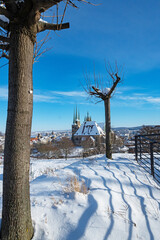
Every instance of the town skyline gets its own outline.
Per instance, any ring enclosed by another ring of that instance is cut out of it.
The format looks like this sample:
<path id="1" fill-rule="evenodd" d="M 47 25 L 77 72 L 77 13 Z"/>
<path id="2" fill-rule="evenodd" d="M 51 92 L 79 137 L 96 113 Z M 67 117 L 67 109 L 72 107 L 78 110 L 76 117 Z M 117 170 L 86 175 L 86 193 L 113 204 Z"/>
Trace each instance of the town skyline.
<path id="1" fill-rule="evenodd" d="M 71 26 L 69 30 L 64 30 L 56 34 L 52 34 L 52 39 L 47 43 L 47 47 L 53 48 L 44 54 L 34 66 L 33 72 L 34 100 L 32 131 L 48 130 L 52 129 L 57 130 L 61 130 L 70 129 L 73 119 L 73 114 L 75 106 L 77 105 L 81 116 L 81 122 L 83 122 L 84 116 L 89 112 L 91 116 L 97 123 L 104 122 L 104 108 L 103 103 L 94 104 L 88 100 L 86 94 L 81 85 L 85 83 L 84 76 L 86 72 L 91 74 L 92 79 L 95 66 L 96 74 L 100 74 L 104 79 L 106 75 L 105 60 L 110 62 L 113 67 L 116 60 L 119 66 L 124 66 L 124 81 L 118 87 L 115 95 L 111 100 L 111 115 L 112 127 L 132 127 L 144 125 L 158 125 L 160 117 L 160 99 L 159 95 L 160 83 L 160 48 L 159 44 L 160 34 L 158 28 L 160 24 L 159 14 L 160 4 L 158 0 L 153 1 L 129 1 L 125 0 L 122 2 L 117 0 L 111 1 L 103 1 L 98 7 L 82 4 L 79 10 L 69 9 L 71 13 L 70 15 L 66 13 L 65 21 L 69 21 Z M 0 131 L 5 132 L 6 117 L 7 113 L 8 66 L 7 65 L 0 69 Z M 7 63 L 6 60 L 1 60 L 0 66 Z"/>

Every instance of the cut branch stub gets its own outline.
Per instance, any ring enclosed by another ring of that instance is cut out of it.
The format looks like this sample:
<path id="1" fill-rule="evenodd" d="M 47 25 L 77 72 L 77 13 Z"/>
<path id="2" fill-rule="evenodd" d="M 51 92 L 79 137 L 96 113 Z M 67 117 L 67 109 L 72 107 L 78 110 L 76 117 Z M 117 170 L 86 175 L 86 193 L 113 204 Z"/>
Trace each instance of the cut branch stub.
<path id="1" fill-rule="evenodd" d="M 39 21 L 38 24 L 37 28 L 37 32 L 41 32 L 47 30 L 55 30 L 53 31 L 64 29 L 68 29 L 70 27 L 69 24 L 70 23 L 57 24 L 59 25 L 55 24 L 49 23 L 41 21 Z"/>

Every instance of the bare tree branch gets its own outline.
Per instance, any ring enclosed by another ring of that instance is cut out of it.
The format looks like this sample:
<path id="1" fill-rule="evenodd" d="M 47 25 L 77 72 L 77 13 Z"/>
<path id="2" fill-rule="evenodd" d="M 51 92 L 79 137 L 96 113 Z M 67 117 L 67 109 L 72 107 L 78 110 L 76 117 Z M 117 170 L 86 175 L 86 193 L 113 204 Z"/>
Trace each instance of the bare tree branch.
<path id="1" fill-rule="evenodd" d="M 105 97 L 105 96 L 100 90 L 100 89 L 93 86 L 92 87 L 96 94 L 98 96 L 102 99 L 106 98 Z"/>
<path id="2" fill-rule="evenodd" d="M 38 9 L 40 12 L 44 12 L 45 11 L 51 7 L 61 2 L 62 1 L 64 0 L 33 0 L 33 4 L 34 8 L 37 12 Z"/>
<path id="3" fill-rule="evenodd" d="M 89 1 L 83 0 L 78 0 L 80 2 L 82 2 L 95 6 L 101 5 L 99 4 L 95 4 Z"/>
<path id="4" fill-rule="evenodd" d="M 8 18 L 10 17 L 10 13 L 8 12 L 6 8 L 0 6 L 0 15 L 3 15 Z"/>
<path id="5" fill-rule="evenodd" d="M 2 68 L 10 63 L 8 61 L 8 63 L 1 65 L 0 68 Z M 0 56 L 0 58 L 1 58 L 1 57 Z"/>
<path id="6" fill-rule="evenodd" d="M 42 47 L 47 43 L 48 40 L 49 42 L 49 37 L 48 39 L 50 32 L 50 30 L 45 37 L 39 42 L 36 42 L 34 52 L 34 56 L 33 58 L 34 62 L 38 62 L 37 61 L 41 56 L 41 55 L 50 50 L 51 49 L 47 48 L 43 50 L 42 51 Z"/>
<path id="7" fill-rule="evenodd" d="M 0 19 L 0 27 L 1 27 L 6 30 L 8 30 L 8 26 L 9 24 L 8 23 L 3 21 Z"/>
<path id="8" fill-rule="evenodd" d="M 76 0 L 79 2 L 83 2 L 87 4 L 94 5 L 92 6 L 97 6 L 101 4 L 95 4 L 89 1 L 83 0 Z M 74 7 L 77 8 L 79 8 L 72 2 L 74 1 L 69 0 L 69 4 Z"/>
<path id="9" fill-rule="evenodd" d="M 112 159 L 112 149 L 111 144 L 112 146 L 111 139 L 111 126 L 110 107 L 110 102 L 111 96 L 116 88 L 117 84 L 119 83 L 121 79 L 118 75 L 118 69 L 117 62 L 115 66 L 115 70 L 114 72 L 110 64 L 108 64 L 108 68 L 105 63 L 106 70 L 109 76 L 109 80 L 107 77 L 107 80 L 105 84 L 106 85 L 104 89 L 103 84 L 103 79 L 100 75 L 100 73 L 98 77 L 95 73 L 95 71 L 94 70 L 94 76 L 93 74 L 94 80 L 92 85 L 90 79 L 88 79 L 88 75 L 86 73 L 87 78 L 85 78 L 86 82 L 86 89 L 84 88 L 87 93 L 90 97 L 94 97 L 94 99 L 98 100 L 96 103 L 96 104 L 103 101 L 104 102 L 105 112 L 105 121 L 106 149 L 106 157 L 110 159 Z M 110 82 L 110 79 L 112 79 L 112 82 Z"/>
<path id="10" fill-rule="evenodd" d="M 118 75 L 118 73 L 115 74 L 116 80 L 110 90 L 107 95 L 110 96 L 111 96 L 111 95 L 115 89 L 117 85 L 120 81 L 121 79 Z"/>
<path id="11" fill-rule="evenodd" d="M 97 104 L 103 101 L 102 99 L 96 102 L 94 103 Z"/>
<path id="12" fill-rule="evenodd" d="M 34 9 L 39 11 L 42 12 L 46 11 L 46 10 L 55 5 L 61 2 L 62 1 L 67 1 L 69 5 L 74 6 L 72 7 L 78 8 L 73 2 L 72 0 L 33 0 L 33 3 Z M 96 4 L 92 4 L 94 3 L 84 0 L 77 0 L 77 2 L 82 2 L 96 6 L 98 5 Z"/>
<path id="13" fill-rule="evenodd" d="M 41 32 L 47 30 L 54 30 L 54 31 L 58 30 L 65 29 L 69 28 L 69 23 L 57 24 L 59 25 L 50 23 L 39 21 L 38 23 L 37 32 Z"/>
<path id="14" fill-rule="evenodd" d="M 0 44 L 0 49 L 7 51 L 9 50 L 9 44 Z"/>
<path id="15" fill-rule="evenodd" d="M 16 0 L 3 0 L 4 4 L 5 4 L 6 8 L 8 11 L 9 12 L 12 14 L 15 14 L 16 13 L 18 9 L 16 4 Z"/>
<path id="16" fill-rule="evenodd" d="M 83 87 L 89 96 L 97 98 L 101 98 L 104 102 L 107 98 L 111 98 L 111 96 L 115 90 L 118 83 L 121 82 L 121 79 L 118 74 L 118 67 L 116 62 L 115 69 L 116 70 L 113 70 L 109 62 L 107 67 L 106 63 L 105 62 L 105 67 L 109 77 L 106 82 L 104 81 L 103 77 L 100 76 L 100 74 L 97 76 L 94 69 L 94 74 L 93 79 L 94 77 L 94 81 L 92 84 L 90 77 L 89 78 L 88 74 L 85 74 L 86 87 Z M 110 83 L 110 79 L 112 80 Z M 108 87 L 108 88 L 105 87 L 109 86 Z"/>
<path id="17" fill-rule="evenodd" d="M 67 7 L 67 6 L 69 2 L 69 0 L 66 0 L 66 3 L 63 14 L 60 25 L 60 29 L 61 28 L 66 11 Z"/>
<path id="18" fill-rule="evenodd" d="M 4 52 L 2 52 L 2 56 L 1 54 L 0 58 L 4 58 L 3 57 L 9 60 L 9 55 L 8 55 Z"/>
<path id="19" fill-rule="evenodd" d="M 7 43 L 11 42 L 10 41 L 10 39 L 6 37 L 2 36 L 0 36 L 0 41 Z"/>
<path id="20" fill-rule="evenodd" d="M 69 0 L 69 5 L 70 5 L 75 8 L 78 8 L 73 2 Z"/>

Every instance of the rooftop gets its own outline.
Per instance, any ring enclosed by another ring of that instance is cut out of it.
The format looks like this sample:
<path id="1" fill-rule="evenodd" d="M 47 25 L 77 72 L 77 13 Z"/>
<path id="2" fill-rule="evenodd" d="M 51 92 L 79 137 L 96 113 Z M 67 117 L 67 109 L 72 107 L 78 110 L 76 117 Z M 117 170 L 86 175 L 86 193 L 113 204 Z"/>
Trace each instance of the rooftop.
<path id="1" fill-rule="evenodd" d="M 101 128 L 95 121 L 85 121 L 80 127 L 75 134 L 77 136 L 88 136 L 86 135 L 92 136 L 101 135 L 105 135 L 104 131 Z"/>

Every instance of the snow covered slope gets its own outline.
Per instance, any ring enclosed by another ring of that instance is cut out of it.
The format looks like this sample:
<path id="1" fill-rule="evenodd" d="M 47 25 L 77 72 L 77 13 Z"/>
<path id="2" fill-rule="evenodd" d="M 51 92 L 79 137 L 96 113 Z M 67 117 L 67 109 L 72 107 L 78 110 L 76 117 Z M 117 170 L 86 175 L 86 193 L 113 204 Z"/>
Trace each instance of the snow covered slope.
<path id="1" fill-rule="evenodd" d="M 31 191 L 31 197 L 32 217 L 35 230 L 35 234 L 33 240 L 76 240 L 80 239 L 87 240 L 127 240 L 132 239 L 155 240 L 159 240 L 160 232 L 160 187 L 154 181 L 150 175 L 140 168 L 134 160 L 134 156 L 130 154 L 114 154 L 114 160 L 108 160 L 103 155 L 99 155 L 85 159 L 68 159 L 66 162 L 64 159 L 52 160 L 31 160 L 31 171 L 30 175 Z M 2 184 L 2 164 L 0 167 L 0 180 Z M 76 192 L 81 186 L 85 187 L 85 191 Z M 0 192 L 2 195 L 2 187 L 0 184 Z M 0 208 L 2 204 L 0 201 Z"/>

